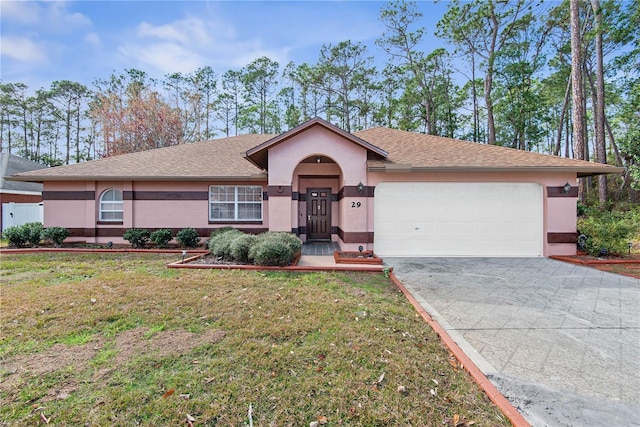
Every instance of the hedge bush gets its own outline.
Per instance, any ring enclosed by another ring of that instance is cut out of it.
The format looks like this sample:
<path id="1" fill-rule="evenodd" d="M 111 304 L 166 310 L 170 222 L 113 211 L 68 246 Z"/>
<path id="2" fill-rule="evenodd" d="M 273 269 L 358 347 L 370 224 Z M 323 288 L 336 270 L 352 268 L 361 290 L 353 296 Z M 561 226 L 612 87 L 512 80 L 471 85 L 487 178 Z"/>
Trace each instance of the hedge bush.
<path id="1" fill-rule="evenodd" d="M 124 233 L 122 237 L 126 240 L 130 242 L 131 246 L 135 248 L 143 248 L 145 244 L 149 241 L 150 237 L 150 231 L 146 229 L 134 228 L 130 228 L 132 229 L 127 229 Z"/>
<path id="2" fill-rule="evenodd" d="M 23 232 L 22 226 L 14 226 L 6 228 L 2 235 L 3 239 L 7 240 L 10 246 L 18 247 L 22 247 L 26 244 L 26 240 L 25 235 Z"/>
<path id="3" fill-rule="evenodd" d="M 624 255 L 628 250 L 628 244 L 640 230 L 640 209 L 638 212 L 634 211 L 622 212 L 615 211 L 611 212 L 606 211 L 602 212 L 595 210 L 590 210 L 585 217 L 578 219 L 578 227 L 579 233 L 584 234 L 587 238 L 585 242 L 585 250 L 589 255 L 598 256 L 604 248 L 609 254 L 616 255 Z"/>
<path id="4" fill-rule="evenodd" d="M 43 224 L 39 222 L 33 222 L 27 223 L 22 225 L 21 227 L 23 231 L 26 242 L 34 246 L 38 246 L 42 238 Z"/>
<path id="5" fill-rule="evenodd" d="M 270 266 L 281 266 L 290 265 L 296 255 L 302 246 L 300 239 L 290 233 L 282 232 L 267 232 L 258 236 L 254 244 L 249 251 L 249 258 L 259 265 Z"/>
<path id="6" fill-rule="evenodd" d="M 244 263 L 247 263 L 251 261 L 249 257 L 249 252 L 251 248 L 255 243 L 258 238 L 254 235 L 244 233 L 234 238 L 230 245 L 230 254 L 231 258 Z"/>
<path id="7" fill-rule="evenodd" d="M 209 243 L 209 247 L 211 254 L 217 257 L 221 257 L 227 259 L 232 259 L 231 250 L 231 246 L 234 240 L 239 237 L 245 235 L 240 231 L 230 227 L 226 227 L 213 233 L 212 232 Z"/>
<path id="8" fill-rule="evenodd" d="M 176 239 L 181 246 L 191 248 L 197 246 L 200 240 L 198 233 L 194 228 L 186 228 L 179 231 L 176 235 Z"/>
<path id="9" fill-rule="evenodd" d="M 62 227 L 55 226 L 51 227 L 48 227 L 43 230 L 40 237 L 44 240 L 52 241 L 55 247 L 61 246 L 65 239 L 70 235 L 70 231 Z"/>
<path id="10" fill-rule="evenodd" d="M 151 233 L 150 236 L 151 241 L 155 242 L 158 248 L 166 248 L 169 241 L 173 238 L 171 229 L 163 228 L 164 229 L 159 229 Z"/>

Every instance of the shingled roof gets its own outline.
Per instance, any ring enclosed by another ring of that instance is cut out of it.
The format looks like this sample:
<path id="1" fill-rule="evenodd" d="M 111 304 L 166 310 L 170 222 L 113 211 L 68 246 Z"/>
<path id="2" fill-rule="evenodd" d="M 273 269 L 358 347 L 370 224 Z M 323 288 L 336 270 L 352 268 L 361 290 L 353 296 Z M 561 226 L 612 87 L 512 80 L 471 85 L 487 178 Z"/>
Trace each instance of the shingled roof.
<path id="1" fill-rule="evenodd" d="M 10 176 L 18 173 L 46 168 L 46 166 L 18 156 L 8 153 L 0 153 L 0 193 L 42 193 L 42 185 L 37 183 L 25 182 L 15 182 L 5 179 L 6 176 Z"/>
<path id="2" fill-rule="evenodd" d="M 231 180 L 266 179 L 266 174 L 245 159 L 243 154 L 249 149 L 275 136 L 264 134 L 245 135 L 167 147 L 120 155 L 87 162 L 24 173 L 14 177 L 20 180 L 49 181 L 92 180 L 190 180 L 209 180 L 216 178 Z"/>
<path id="3" fill-rule="evenodd" d="M 353 133 L 358 137 L 388 152 L 388 159 L 373 159 L 368 162 L 369 171 L 523 171 L 548 172 L 552 171 L 575 172 L 579 177 L 611 173 L 621 173 L 624 169 L 604 164 L 589 162 L 498 146 L 482 144 L 437 136 L 379 127 Z"/>
<path id="4" fill-rule="evenodd" d="M 168 147 L 116 156 L 77 164 L 22 173 L 12 176 L 11 180 L 36 182 L 83 180 L 171 180 L 193 181 L 202 180 L 266 180 L 266 174 L 262 167 L 268 167 L 266 161 L 260 157 L 268 147 L 279 143 L 314 125 L 328 126 L 335 132 L 334 126 L 317 118 L 281 135 L 252 134 Z M 342 131 L 335 133 L 365 147 L 373 154 L 368 162 L 368 171 L 490 171 L 572 172 L 580 177 L 593 175 L 622 172 L 624 168 L 513 149 L 412 132 L 377 127 L 351 134 Z"/>

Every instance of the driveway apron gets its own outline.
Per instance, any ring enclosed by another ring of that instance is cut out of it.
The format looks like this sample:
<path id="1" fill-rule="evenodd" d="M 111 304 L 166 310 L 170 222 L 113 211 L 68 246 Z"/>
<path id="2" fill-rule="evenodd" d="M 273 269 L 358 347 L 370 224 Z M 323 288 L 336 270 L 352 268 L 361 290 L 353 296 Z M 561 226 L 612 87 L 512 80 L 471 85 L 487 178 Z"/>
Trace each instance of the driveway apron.
<path id="1" fill-rule="evenodd" d="M 640 280 L 545 258 L 385 258 L 385 262 L 429 314 L 440 324 L 510 402 L 534 426 L 604 426 L 613 425 L 640 426 Z"/>

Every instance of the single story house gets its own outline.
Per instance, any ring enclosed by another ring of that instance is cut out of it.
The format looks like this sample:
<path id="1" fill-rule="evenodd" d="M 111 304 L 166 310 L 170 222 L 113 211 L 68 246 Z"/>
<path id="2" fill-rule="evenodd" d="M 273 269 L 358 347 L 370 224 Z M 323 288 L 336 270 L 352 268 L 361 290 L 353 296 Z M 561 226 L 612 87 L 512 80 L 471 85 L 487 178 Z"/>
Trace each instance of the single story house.
<path id="1" fill-rule="evenodd" d="M 42 206 L 39 206 L 42 200 L 42 193 L 43 185 L 39 183 L 11 181 L 4 178 L 22 172 L 36 170 L 45 168 L 46 166 L 32 161 L 3 151 L 0 155 L 0 230 L 4 231 L 6 228 L 30 222 L 42 220 Z"/>
<path id="2" fill-rule="evenodd" d="M 622 172 L 618 167 L 380 127 L 349 133 L 317 117 L 279 135 L 243 135 L 116 156 L 78 164 L 17 174 L 11 179 L 44 183 L 45 226 L 63 226 L 72 232 L 70 240 L 121 243 L 124 230 L 134 227 L 150 229 L 194 227 L 202 237 L 226 225 L 254 233 L 270 230 L 294 232 L 304 241 L 336 241 L 343 250 L 374 250 L 379 256 L 544 256 L 574 254 L 576 250 L 577 177 Z"/>

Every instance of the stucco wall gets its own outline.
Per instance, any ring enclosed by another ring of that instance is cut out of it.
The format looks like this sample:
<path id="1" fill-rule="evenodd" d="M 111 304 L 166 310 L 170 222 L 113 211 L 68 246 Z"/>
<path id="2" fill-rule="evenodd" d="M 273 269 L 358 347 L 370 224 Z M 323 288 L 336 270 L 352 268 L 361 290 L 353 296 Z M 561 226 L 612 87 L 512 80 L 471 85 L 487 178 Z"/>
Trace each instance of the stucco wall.
<path id="1" fill-rule="evenodd" d="M 366 185 L 366 167 L 367 153 L 366 149 L 320 126 L 316 126 L 269 149 L 269 186 L 290 186 L 293 190 L 304 194 L 307 188 L 320 187 L 330 187 L 333 194 L 337 194 L 344 186 L 355 186 L 361 182 Z M 281 198 L 270 198 L 270 230 L 290 230 L 306 225 L 306 204 Z M 332 226 L 352 232 L 366 231 L 366 213 L 364 221 L 359 213 L 343 208 L 347 205 L 351 205 L 351 197 L 346 197 L 332 203 Z M 319 156 L 327 157 L 336 163 L 302 163 L 303 160 Z M 323 176 L 338 177 L 329 179 L 321 178 Z M 339 240 L 334 234 L 331 239 Z"/>
<path id="2" fill-rule="evenodd" d="M 259 185 L 266 191 L 266 184 L 254 181 L 217 183 L 213 182 L 135 182 L 128 181 L 92 182 L 55 182 L 45 183 L 44 192 L 45 226 L 60 226 L 70 229 L 73 234 L 69 241 L 84 241 L 94 243 L 103 243 L 109 241 L 116 243 L 126 243 L 121 237 L 125 230 L 133 227 L 151 229 L 165 228 L 180 229 L 190 227 L 196 228 L 205 239 L 213 229 L 228 225 L 247 230 L 262 231 L 268 227 L 268 200 L 263 200 L 262 221 L 216 222 L 209 222 L 209 203 L 208 194 L 210 185 Z M 99 200 L 102 193 L 111 188 L 123 191 L 123 222 L 99 221 Z"/>

